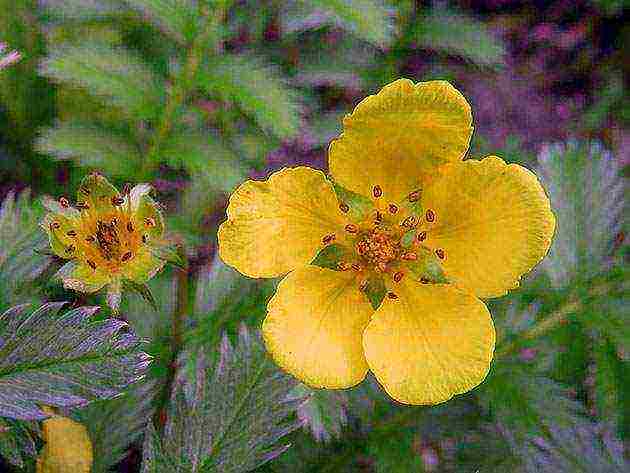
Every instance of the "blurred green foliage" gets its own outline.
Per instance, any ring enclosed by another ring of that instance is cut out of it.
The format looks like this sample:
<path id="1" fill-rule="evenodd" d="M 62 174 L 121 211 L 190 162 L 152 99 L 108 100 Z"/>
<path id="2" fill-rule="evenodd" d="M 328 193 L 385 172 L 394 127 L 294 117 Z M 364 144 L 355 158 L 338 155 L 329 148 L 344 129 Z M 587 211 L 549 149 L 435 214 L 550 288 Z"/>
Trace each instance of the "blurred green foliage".
<path id="1" fill-rule="evenodd" d="M 79 299 L 49 279 L 60 263 L 45 253 L 45 241 L 37 226 L 43 210 L 35 198 L 43 194 L 72 194 L 85 173 L 97 169 L 118 183 L 152 181 L 168 214 L 168 229 L 181 240 L 188 263 L 185 270 L 170 267 L 151 281 L 155 310 L 137 294 L 125 299 L 121 311 L 155 358 L 148 381 L 129 389 L 128 396 L 71 412 L 88 426 L 96 453 L 94 471 L 139 471 L 143 457 L 175 462 L 172 471 L 219 471 L 206 454 L 206 469 L 188 470 L 177 458 L 193 433 L 176 416 L 210 413 L 202 403 L 229 399 L 236 391 L 220 391 L 205 374 L 213 374 L 229 338 L 237 340 L 243 323 L 253 332 L 260 324 L 277 281 L 250 281 L 222 263 L 215 253 L 216 233 L 230 191 L 249 176 L 263 176 L 280 165 L 321 165 L 329 141 L 341 131 L 341 119 L 362 98 L 400 75 L 418 80 L 449 79 L 470 96 L 477 126 L 471 154 L 492 153 L 534 169 L 544 183 L 559 223 L 552 250 L 538 270 L 524 279 L 520 289 L 490 304 L 498 334 L 497 353 L 488 378 L 477 390 L 435 407 L 408 407 L 391 402 L 372 378 L 344 392 L 318 391 L 300 384 L 278 387 L 268 360 L 240 338 L 232 375 L 248 380 L 247 359 L 264 373 L 260 390 L 238 385 L 243 410 L 270 429 L 253 462 L 230 471 L 243 471 L 273 457 L 258 472 L 613 472 L 627 471 L 630 446 L 630 355 L 626 181 L 629 147 L 628 67 L 621 50 L 629 37 L 624 1 L 577 2 L 569 12 L 557 1 L 540 13 L 526 2 L 371 0 L 45 0 L 0 0 L 0 40 L 23 53 L 21 62 L 0 72 L 0 168 L 3 200 L 0 212 L 0 299 L 3 310 L 26 301 L 71 300 L 77 304 L 102 303 L 100 294 Z M 39 445 L 37 423 L 0 418 L 0 454 L 8 471 L 33 471 L 32 457 Z M 232 466 L 261 424 L 228 438 L 236 453 L 219 459 Z M 286 434 L 293 446 L 275 459 L 275 442 Z M 211 444 L 195 437 L 196 455 L 187 451 L 190 462 Z M 198 425 L 208 440 L 222 431 Z M 202 378 L 212 389 L 196 391 Z M 287 417 L 290 429 L 276 430 Z"/>

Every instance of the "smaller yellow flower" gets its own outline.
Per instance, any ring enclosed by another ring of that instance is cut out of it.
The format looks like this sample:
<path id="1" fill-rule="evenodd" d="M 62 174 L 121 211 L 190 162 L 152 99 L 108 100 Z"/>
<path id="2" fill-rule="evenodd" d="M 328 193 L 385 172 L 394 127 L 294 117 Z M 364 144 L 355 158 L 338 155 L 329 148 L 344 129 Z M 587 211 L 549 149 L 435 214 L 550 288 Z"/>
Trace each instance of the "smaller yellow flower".
<path id="1" fill-rule="evenodd" d="M 218 230 L 219 252 L 224 261 L 249 277 L 284 277 L 268 305 L 262 331 L 265 344 L 276 362 L 285 370 L 313 387 L 346 388 L 361 382 L 369 368 L 388 393 L 399 402 L 410 404 L 436 404 L 468 391 L 482 382 L 489 370 L 495 346 L 495 329 L 488 309 L 481 299 L 501 296 L 518 286 L 520 277 L 535 266 L 548 251 L 556 223 L 545 192 L 533 172 L 493 156 L 463 160 L 472 134 L 472 113 L 464 97 L 445 80 L 416 83 L 401 78 L 361 102 L 343 121 L 343 133 L 329 147 L 330 178 L 315 169 L 300 167 L 280 170 L 264 181 L 246 181 L 231 195 L 226 220 Z"/>
<path id="2" fill-rule="evenodd" d="M 42 422 L 42 436 L 45 444 L 37 460 L 36 473 L 90 473 L 93 460 L 92 444 L 86 429 L 84 426 L 68 418 L 56 415 L 52 409 L 44 406 L 44 411 L 52 416 Z"/>
<path id="3" fill-rule="evenodd" d="M 59 257 L 71 260 L 59 270 L 58 275 L 62 280 L 65 288 L 87 293 L 92 293 L 108 285 L 108 304 L 116 313 L 120 302 L 122 282 L 126 280 L 138 284 L 144 284 L 163 268 L 165 260 L 158 256 L 165 243 L 163 239 L 164 227 L 163 218 L 157 204 L 149 195 L 152 189 L 148 184 L 140 184 L 122 194 L 100 174 L 94 173 L 84 178 L 79 188 L 77 201 L 74 207 L 64 196 L 57 201 L 45 199 L 43 203 L 50 212 L 44 218 L 41 225 L 46 232 L 53 252 Z"/>

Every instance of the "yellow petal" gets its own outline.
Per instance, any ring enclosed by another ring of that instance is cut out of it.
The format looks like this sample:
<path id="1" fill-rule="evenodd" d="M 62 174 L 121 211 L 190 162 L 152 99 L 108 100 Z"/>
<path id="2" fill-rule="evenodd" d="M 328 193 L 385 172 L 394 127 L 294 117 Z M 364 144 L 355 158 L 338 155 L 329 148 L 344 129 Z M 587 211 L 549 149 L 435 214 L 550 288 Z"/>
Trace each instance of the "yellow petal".
<path id="1" fill-rule="evenodd" d="M 351 387 L 362 381 L 368 369 L 363 353 L 361 335 L 373 311 L 368 301 L 358 289 L 354 274 L 350 272 L 339 272 L 308 265 L 295 270 L 279 283 L 277 292 L 268 305 L 268 314 L 262 326 L 263 337 L 268 350 L 276 361 L 283 369 L 312 387 L 336 389 Z"/>
<path id="2" fill-rule="evenodd" d="M 68 418 L 55 415 L 42 423 L 42 436 L 45 444 L 37 460 L 37 473 L 90 473 L 93 459 L 92 446 L 86 427 Z M 53 413 L 48 408 L 46 413 Z"/>
<path id="3" fill-rule="evenodd" d="M 423 192 L 422 203 L 424 207 L 434 210 L 437 216 L 434 224 L 429 228 L 426 244 L 433 249 L 442 248 L 445 254 L 443 268 L 449 280 L 472 291 L 479 297 L 497 297 L 518 286 L 520 277 L 535 266 L 546 254 L 550 246 L 555 226 L 555 219 L 550 207 L 549 200 L 535 175 L 524 167 L 514 164 L 508 165 L 498 157 L 488 157 L 482 160 L 470 160 L 447 167 L 441 178 Z"/>
<path id="4" fill-rule="evenodd" d="M 73 261 L 71 265 L 63 266 L 66 268 L 62 277 L 64 288 L 87 293 L 91 293 L 97 291 L 110 282 L 112 276 L 106 271 L 98 268 L 94 269 L 83 262 Z"/>
<path id="5" fill-rule="evenodd" d="M 121 196 L 118 190 L 103 176 L 97 173 L 91 173 L 83 178 L 77 193 L 77 202 L 86 202 L 90 207 L 90 211 L 97 213 L 108 212 L 113 209 L 112 198 Z"/>
<path id="6" fill-rule="evenodd" d="M 159 209 L 158 205 L 149 195 L 152 189 L 151 185 L 145 184 L 140 184 L 133 187 L 130 192 L 130 203 L 132 212 L 137 225 L 143 229 L 142 232 L 148 234 L 151 240 L 159 239 L 164 235 L 164 221 L 162 213 Z"/>
<path id="7" fill-rule="evenodd" d="M 81 230 L 80 225 L 80 219 L 66 216 L 59 214 L 49 213 L 45 215 L 40 224 L 41 227 L 47 234 L 52 251 L 59 257 L 67 259 L 75 257 L 77 249 L 76 240 L 74 237 L 68 235 L 68 232 L 74 231 L 78 233 Z"/>
<path id="8" fill-rule="evenodd" d="M 415 83 L 406 79 L 400 79 L 384 87 L 378 94 L 367 97 L 343 121 L 343 134 L 329 146 L 329 166 L 333 178 L 343 186 L 353 191 L 371 197 L 373 186 L 378 185 L 383 189 L 383 198 L 392 201 L 398 201 L 408 193 L 421 187 L 431 178 L 437 166 L 462 159 L 468 148 L 472 132 L 472 118 L 470 106 L 462 95 L 446 81 L 434 81 Z"/>
<path id="9" fill-rule="evenodd" d="M 227 212 L 228 220 L 221 225 L 218 234 L 220 256 L 228 264 L 249 277 L 273 277 L 282 275 L 295 268 L 310 262 L 323 246 L 322 238 L 343 228 L 343 215 L 338 207 L 338 202 L 331 183 L 327 180 L 322 172 L 306 167 L 284 169 L 273 174 L 265 181 L 246 181 L 231 196 Z"/>
<path id="10" fill-rule="evenodd" d="M 163 268 L 166 262 L 152 254 L 149 248 L 143 245 L 139 250 L 121 269 L 121 273 L 124 278 L 141 284 L 146 282 L 149 280 Z"/>
<path id="11" fill-rule="evenodd" d="M 450 399 L 453 395 L 467 392 L 482 382 L 488 372 L 495 345 L 495 331 L 488 309 L 479 299 L 461 292 L 449 285 L 421 285 L 408 278 L 394 287 L 399 299 L 385 298 L 364 333 L 363 342 L 369 367 L 391 397 L 402 403 L 411 404 L 436 404 Z"/>

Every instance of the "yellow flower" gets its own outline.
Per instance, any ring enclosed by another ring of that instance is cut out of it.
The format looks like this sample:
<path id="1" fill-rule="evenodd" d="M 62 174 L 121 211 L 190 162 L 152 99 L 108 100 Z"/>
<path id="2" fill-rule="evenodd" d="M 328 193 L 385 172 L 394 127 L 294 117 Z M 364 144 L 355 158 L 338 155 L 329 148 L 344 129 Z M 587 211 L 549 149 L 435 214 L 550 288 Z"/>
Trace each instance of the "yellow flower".
<path id="1" fill-rule="evenodd" d="M 66 417 L 58 416 L 48 407 L 44 407 L 44 411 L 52 416 L 42 422 L 42 436 L 45 444 L 37 460 L 36 473 L 90 473 L 93 460 L 92 444 L 84 426 Z"/>
<path id="2" fill-rule="evenodd" d="M 283 169 L 261 182 L 247 181 L 230 198 L 227 221 L 219 229 L 219 251 L 224 261 L 249 277 L 273 277 L 286 275 L 269 303 L 262 329 L 266 346 L 280 367 L 313 387 L 344 388 L 358 384 L 370 369 L 392 398 L 407 404 L 436 404 L 476 387 L 486 377 L 493 355 L 496 333 L 487 307 L 479 298 L 497 297 L 518 286 L 521 275 L 533 268 L 548 251 L 556 223 L 549 202 L 535 175 L 523 167 L 493 157 L 463 160 L 472 132 L 470 107 L 463 96 L 446 81 L 416 83 L 403 79 L 387 85 L 379 93 L 363 100 L 343 121 L 344 133 L 329 146 L 329 166 L 334 185 L 322 172 L 306 167 Z"/>
<path id="3" fill-rule="evenodd" d="M 53 252 L 59 257 L 71 260 L 59 270 L 58 275 L 62 280 L 65 288 L 88 293 L 94 292 L 108 285 L 107 301 L 114 311 L 118 310 L 123 279 L 138 284 L 144 284 L 156 274 L 165 264 L 165 260 L 157 256 L 157 251 L 163 244 L 164 223 L 162 215 L 157 205 L 149 195 L 151 188 L 148 184 L 140 184 L 122 194 L 100 174 L 94 173 L 84 178 L 79 188 L 76 205 L 72 206 L 66 198 L 44 200 L 44 204 L 50 212 L 44 218 L 41 225 L 46 232 Z"/>

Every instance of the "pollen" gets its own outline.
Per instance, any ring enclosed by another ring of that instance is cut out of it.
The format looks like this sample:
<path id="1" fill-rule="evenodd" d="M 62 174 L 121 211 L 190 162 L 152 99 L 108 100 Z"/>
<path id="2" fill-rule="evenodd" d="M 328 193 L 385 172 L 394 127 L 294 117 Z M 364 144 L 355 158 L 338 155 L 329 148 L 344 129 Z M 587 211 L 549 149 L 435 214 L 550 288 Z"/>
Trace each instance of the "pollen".
<path id="1" fill-rule="evenodd" d="M 356 244 L 355 249 L 357 253 L 367 264 L 372 266 L 379 272 L 387 272 L 389 264 L 398 258 L 401 251 L 399 241 L 392 235 L 383 230 L 375 229 L 364 235 Z"/>
<path id="2" fill-rule="evenodd" d="M 90 208 L 88 203 L 81 201 L 76 203 L 76 207 L 80 210 L 87 210 Z"/>
<path id="3" fill-rule="evenodd" d="M 132 257 L 132 253 L 133 252 L 129 251 L 124 254 L 123 255 L 121 259 L 123 262 L 127 261 Z"/>
<path id="4" fill-rule="evenodd" d="M 345 229 L 348 233 L 355 234 L 359 231 L 359 227 L 357 225 L 353 224 L 347 224 L 345 227 Z"/>

